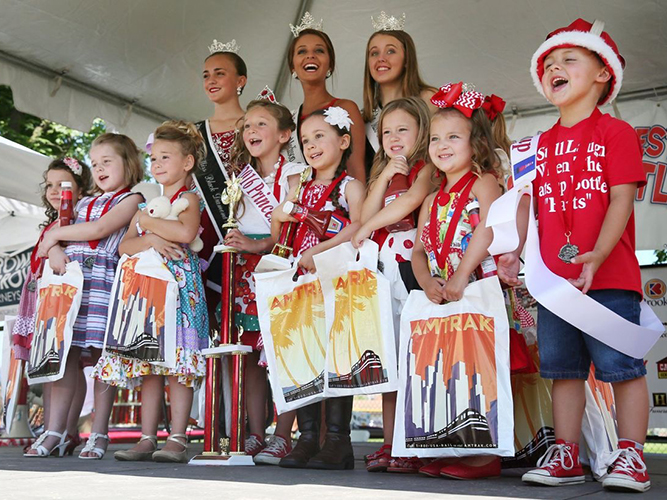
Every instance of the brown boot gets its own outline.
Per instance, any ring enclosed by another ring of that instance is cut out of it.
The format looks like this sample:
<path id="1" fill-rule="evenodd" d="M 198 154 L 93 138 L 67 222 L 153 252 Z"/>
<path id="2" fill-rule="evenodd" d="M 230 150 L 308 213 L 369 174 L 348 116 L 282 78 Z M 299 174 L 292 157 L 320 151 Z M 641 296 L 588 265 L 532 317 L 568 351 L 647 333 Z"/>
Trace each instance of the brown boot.
<path id="1" fill-rule="evenodd" d="M 319 443 L 321 408 L 320 403 L 315 403 L 305 407 L 297 409 L 297 419 L 300 435 L 296 445 L 289 454 L 281 459 L 278 465 L 281 467 L 292 468 L 305 468 L 313 456 L 317 455 L 320 450 Z"/>
<path id="2" fill-rule="evenodd" d="M 325 401 L 325 409 L 327 429 L 326 439 L 321 451 L 308 462 L 308 468 L 334 470 L 354 469 L 354 456 L 350 438 L 350 424 L 352 411 L 353 397 L 330 398 Z"/>

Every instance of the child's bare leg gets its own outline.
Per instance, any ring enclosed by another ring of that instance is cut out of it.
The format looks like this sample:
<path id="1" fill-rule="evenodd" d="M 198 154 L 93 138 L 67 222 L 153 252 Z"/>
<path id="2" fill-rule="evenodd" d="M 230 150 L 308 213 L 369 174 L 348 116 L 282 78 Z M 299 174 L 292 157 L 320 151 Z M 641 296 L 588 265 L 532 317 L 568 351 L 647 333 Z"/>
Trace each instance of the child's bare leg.
<path id="1" fill-rule="evenodd" d="M 395 420 L 397 393 L 398 392 L 382 393 L 382 410 L 383 432 L 384 438 L 383 445 L 392 445 Z"/>
<path id="2" fill-rule="evenodd" d="M 649 412 L 648 397 L 648 390 L 645 376 L 631 380 L 612 383 L 616 405 L 619 438 L 630 439 L 641 444 L 645 442 L 647 432 Z"/>
<path id="3" fill-rule="evenodd" d="M 296 411 L 289 411 L 278 415 L 277 420 L 275 431 L 275 434 L 284 438 L 289 441 L 291 437 L 291 433 L 295 417 L 296 417 Z"/>
<path id="4" fill-rule="evenodd" d="M 148 375 L 143 377 L 141 389 L 141 424 L 142 434 L 152 436 L 157 434 L 158 423 L 162 415 L 162 400 L 164 389 L 164 377 L 160 375 Z M 139 452 L 149 452 L 154 450 L 154 444 L 149 440 L 143 440 L 136 444 L 131 450 Z"/>
<path id="5" fill-rule="evenodd" d="M 71 347 L 66 363 L 64 375 L 61 379 L 55 382 L 51 383 L 50 405 L 48 425 L 47 429 L 59 433 L 66 432 L 68 415 L 76 387 L 78 378 L 79 364 L 81 349 L 77 347 Z M 54 436 L 48 436 L 43 443 L 43 447 L 51 449 L 59 443 L 59 439 Z M 37 450 L 31 450 L 27 453 L 37 454 Z"/>
<path id="6" fill-rule="evenodd" d="M 87 387 L 86 379 L 82 369 L 78 373 L 78 378 L 73 400 L 68 413 L 67 424 L 67 433 L 72 436 L 78 436 L 78 423 L 82 408 L 85 400 Z"/>
<path id="7" fill-rule="evenodd" d="M 171 431 L 171 434 L 185 434 L 190 416 L 194 390 L 178 382 L 178 376 L 168 376 L 170 391 Z M 182 438 L 179 442 L 170 441 L 168 440 L 163 448 L 166 451 L 182 452 L 184 447 L 178 443 L 183 442 Z"/>
<path id="8" fill-rule="evenodd" d="M 552 395 L 552 403 L 555 433 L 556 439 L 561 439 L 568 442 L 579 443 L 581 431 L 581 425 L 585 407 L 585 380 L 581 379 L 557 379 L 553 380 Z"/>
<path id="9" fill-rule="evenodd" d="M 267 386 L 266 373 L 266 369 L 258 365 L 259 357 L 259 352 L 253 351 L 247 355 L 246 364 L 246 382 L 247 386 L 246 395 L 246 405 L 248 421 L 251 434 L 255 434 L 259 436 L 263 439 L 265 437 Z"/>

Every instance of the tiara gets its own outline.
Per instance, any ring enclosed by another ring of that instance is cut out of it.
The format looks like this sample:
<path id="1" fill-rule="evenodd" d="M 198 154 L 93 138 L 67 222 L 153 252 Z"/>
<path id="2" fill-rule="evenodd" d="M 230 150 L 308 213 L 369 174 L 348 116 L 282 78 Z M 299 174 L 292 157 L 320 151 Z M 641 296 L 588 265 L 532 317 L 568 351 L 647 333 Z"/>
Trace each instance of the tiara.
<path id="1" fill-rule="evenodd" d="M 294 37 L 297 38 L 302 31 L 306 29 L 311 29 L 319 31 L 322 31 L 323 21 L 321 18 L 318 24 L 314 17 L 307 11 L 302 18 L 300 24 L 296 26 L 290 24 L 290 29 Z"/>
<path id="2" fill-rule="evenodd" d="M 270 88 L 268 85 L 257 95 L 256 100 L 267 100 L 272 103 L 279 104 L 279 103 L 276 98 L 274 93 Z"/>
<path id="3" fill-rule="evenodd" d="M 223 44 L 214 39 L 213 44 L 208 47 L 211 54 L 222 52 L 227 52 L 238 53 L 240 48 L 237 44 L 235 38 L 230 42 Z"/>
<path id="4" fill-rule="evenodd" d="M 378 16 L 376 21 L 371 15 L 372 24 L 375 32 L 384 31 L 403 31 L 406 18 L 406 14 L 404 12 L 401 17 L 397 18 L 393 16 L 389 17 L 385 12 L 386 11 L 381 11 L 380 15 Z"/>

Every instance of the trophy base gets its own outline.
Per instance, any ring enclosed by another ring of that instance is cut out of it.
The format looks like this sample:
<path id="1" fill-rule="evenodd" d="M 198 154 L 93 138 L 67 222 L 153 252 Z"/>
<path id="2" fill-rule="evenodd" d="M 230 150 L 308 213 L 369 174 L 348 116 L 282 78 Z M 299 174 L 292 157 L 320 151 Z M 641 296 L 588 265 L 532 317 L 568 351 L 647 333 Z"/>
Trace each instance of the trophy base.
<path id="1" fill-rule="evenodd" d="M 262 273 L 266 272 L 279 271 L 290 269 L 292 267 L 290 262 L 288 259 L 272 254 L 267 254 L 262 257 L 256 267 L 254 272 Z"/>
<path id="2" fill-rule="evenodd" d="M 239 344 L 224 344 L 216 347 L 207 348 L 200 350 L 202 354 L 207 357 L 215 356 L 219 356 L 231 354 L 246 354 L 252 352 L 252 348 L 253 347 Z"/>
<path id="3" fill-rule="evenodd" d="M 202 454 L 193 457 L 188 463 L 188 465 L 195 466 L 253 466 L 255 465 L 251 456 L 244 454 L 218 455 L 211 455 Z"/>

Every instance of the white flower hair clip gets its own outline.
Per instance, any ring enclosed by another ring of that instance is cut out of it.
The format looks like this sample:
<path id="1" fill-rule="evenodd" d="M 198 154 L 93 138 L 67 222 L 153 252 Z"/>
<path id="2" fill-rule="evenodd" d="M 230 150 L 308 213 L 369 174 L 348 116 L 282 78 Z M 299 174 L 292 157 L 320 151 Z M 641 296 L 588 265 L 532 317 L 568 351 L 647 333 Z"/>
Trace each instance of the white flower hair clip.
<path id="1" fill-rule="evenodd" d="M 344 109 L 338 106 L 334 106 L 327 108 L 324 112 L 324 121 L 328 123 L 333 126 L 336 126 L 349 132 L 352 124 L 354 124 L 350 117 L 348 112 Z"/>
<path id="2" fill-rule="evenodd" d="M 80 163 L 75 158 L 71 157 L 64 157 L 63 161 L 75 175 L 79 175 L 79 177 L 82 173 L 82 167 Z"/>

